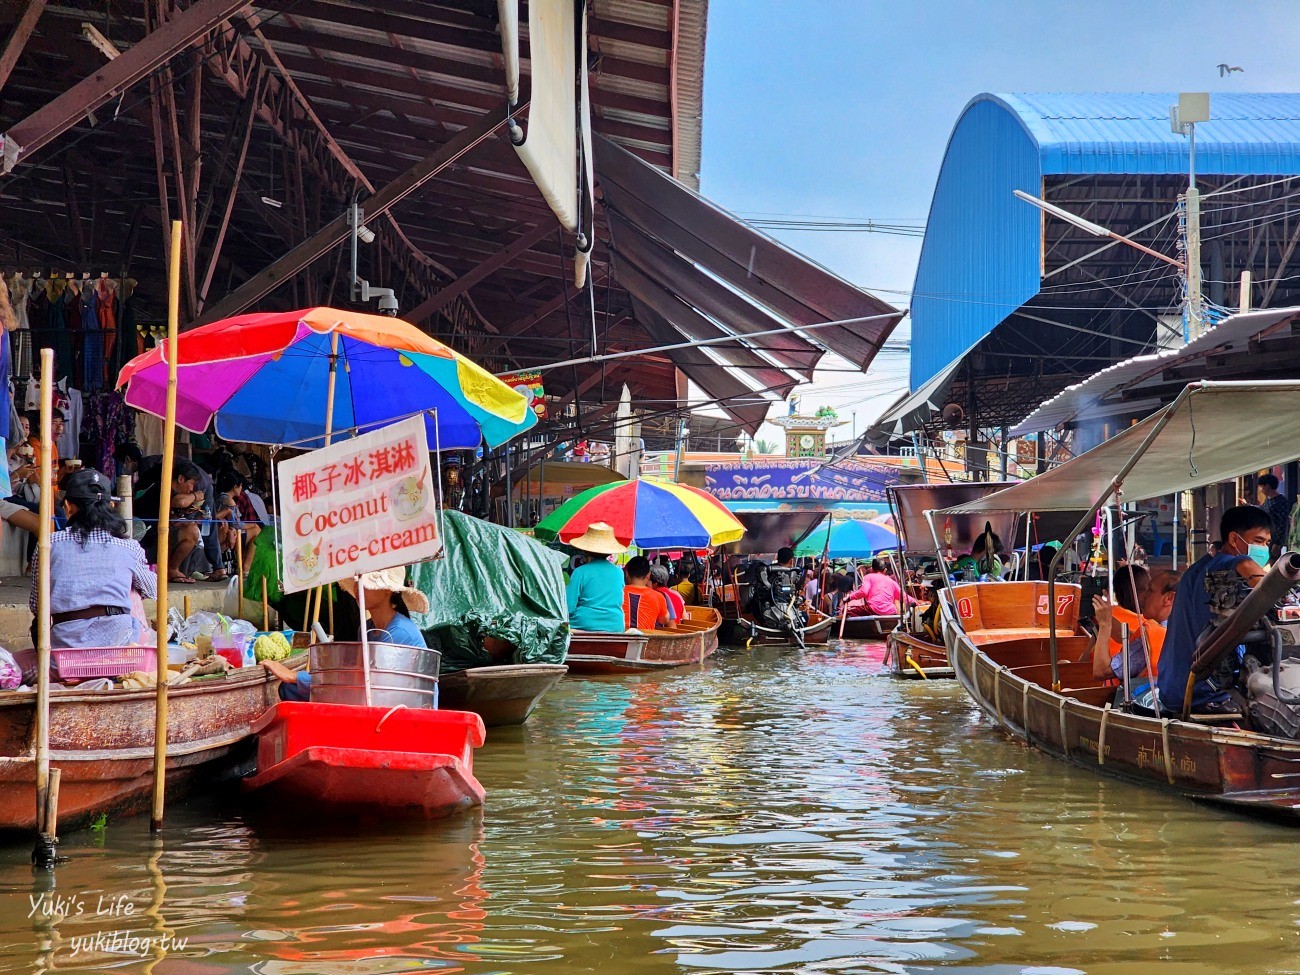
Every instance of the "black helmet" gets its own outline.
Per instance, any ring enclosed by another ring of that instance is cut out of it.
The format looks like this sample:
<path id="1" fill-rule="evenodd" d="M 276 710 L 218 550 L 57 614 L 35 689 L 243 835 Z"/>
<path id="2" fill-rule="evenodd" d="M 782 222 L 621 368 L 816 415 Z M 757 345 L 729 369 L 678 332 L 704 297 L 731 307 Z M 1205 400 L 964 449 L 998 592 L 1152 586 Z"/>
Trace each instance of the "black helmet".
<path id="1" fill-rule="evenodd" d="M 107 477 L 98 470 L 87 468 L 68 475 L 61 484 L 65 499 L 79 505 L 101 500 L 116 500 L 111 493 L 111 485 Z"/>

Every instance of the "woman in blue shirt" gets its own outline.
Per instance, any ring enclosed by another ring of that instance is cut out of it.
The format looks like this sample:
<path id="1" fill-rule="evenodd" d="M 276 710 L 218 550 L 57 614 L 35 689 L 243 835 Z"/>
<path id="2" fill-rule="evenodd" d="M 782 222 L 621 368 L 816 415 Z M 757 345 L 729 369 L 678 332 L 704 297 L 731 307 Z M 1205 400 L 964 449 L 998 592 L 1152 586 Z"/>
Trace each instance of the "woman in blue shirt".
<path id="1" fill-rule="evenodd" d="M 625 579 L 621 569 L 607 560 L 607 556 L 625 552 L 627 547 L 618 541 L 611 526 L 601 521 L 589 525 L 585 533 L 566 544 L 598 556 L 580 566 L 572 572 L 566 592 L 570 625 L 573 629 L 602 632 L 622 632 L 625 628 L 623 605 Z"/>
<path id="2" fill-rule="evenodd" d="M 429 612 L 429 602 L 424 593 L 406 584 L 406 571 L 403 566 L 365 574 L 363 578 L 365 593 L 365 614 L 371 619 L 366 634 L 368 641 L 401 645 L 427 649 L 427 644 L 420 630 L 410 618 L 410 612 L 425 613 Z M 311 673 L 291 671 L 277 662 L 268 660 L 262 662 L 264 667 L 283 682 L 280 691 L 281 700 L 304 701 L 310 699 Z M 356 598 L 357 588 L 355 579 L 344 579 L 339 584 L 341 589 Z"/>

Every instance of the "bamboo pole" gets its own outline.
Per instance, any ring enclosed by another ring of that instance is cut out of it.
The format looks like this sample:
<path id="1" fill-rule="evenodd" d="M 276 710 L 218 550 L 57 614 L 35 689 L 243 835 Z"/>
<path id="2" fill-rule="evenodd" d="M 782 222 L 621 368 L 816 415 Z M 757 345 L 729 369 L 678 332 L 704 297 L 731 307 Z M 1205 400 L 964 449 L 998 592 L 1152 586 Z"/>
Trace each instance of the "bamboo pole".
<path id="1" fill-rule="evenodd" d="M 165 349 L 168 371 L 157 539 L 157 562 L 159 570 L 157 588 L 157 640 L 154 775 L 152 804 L 151 831 L 159 831 L 163 824 L 167 746 L 168 686 L 168 631 L 167 626 L 170 543 L 170 517 L 175 449 L 180 281 L 182 226 L 180 221 L 172 221 L 171 233 L 168 304 L 168 335 Z"/>
<path id="2" fill-rule="evenodd" d="M 187 620 L 190 617 L 192 613 L 191 595 L 187 594 L 183 598 L 183 603 L 184 615 Z"/>
<path id="3" fill-rule="evenodd" d="M 335 587 L 331 584 L 328 588 L 328 619 L 329 635 L 332 639 L 336 638 L 334 610 L 335 604 Z"/>
<path id="4" fill-rule="evenodd" d="M 356 579 L 357 587 L 357 599 L 359 607 L 361 620 L 360 630 L 363 677 L 364 683 L 365 703 L 367 707 L 372 706 L 371 679 L 371 670 L 369 658 L 369 644 L 364 575 L 358 575 Z"/>
<path id="5" fill-rule="evenodd" d="M 267 581 L 264 575 L 261 580 L 261 603 L 262 609 L 263 631 L 269 631 L 269 611 Z"/>
<path id="6" fill-rule="evenodd" d="M 36 749 L 36 804 L 37 836 L 32 859 L 37 866 L 52 868 L 55 862 L 56 824 L 49 818 L 49 802 L 51 790 L 51 773 L 49 759 L 51 623 L 50 602 L 50 541 L 54 498 L 52 460 L 52 398 L 54 382 L 54 351 L 46 348 L 41 350 L 39 466 L 41 489 L 39 506 L 38 565 L 38 602 L 36 615 L 37 679 Z"/>

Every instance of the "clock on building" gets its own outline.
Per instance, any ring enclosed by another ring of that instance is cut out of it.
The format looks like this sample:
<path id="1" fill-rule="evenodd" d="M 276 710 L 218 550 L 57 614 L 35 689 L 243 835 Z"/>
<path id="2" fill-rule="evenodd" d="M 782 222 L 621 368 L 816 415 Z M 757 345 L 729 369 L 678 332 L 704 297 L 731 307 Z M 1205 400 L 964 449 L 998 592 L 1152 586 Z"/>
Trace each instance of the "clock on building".
<path id="1" fill-rule="evenodd" d="M 815 443 L 815 439 L 813 435 L 809 434 L 805 434 L 800 437 L 799 443 L 802 448 L 809 449 L 813 447 Z"/>

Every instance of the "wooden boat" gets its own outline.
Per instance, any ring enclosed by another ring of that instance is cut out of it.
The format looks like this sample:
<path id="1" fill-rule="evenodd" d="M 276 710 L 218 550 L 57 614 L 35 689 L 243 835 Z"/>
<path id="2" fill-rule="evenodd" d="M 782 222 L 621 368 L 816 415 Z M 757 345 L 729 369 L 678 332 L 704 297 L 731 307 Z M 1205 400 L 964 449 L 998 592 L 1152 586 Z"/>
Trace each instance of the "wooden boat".
<path id="1" fill-rule="evenodd" d="M 155 690 L 80 691 L 55 685 L 50 697 L 50 765 L 61 770 L 58 825 L 72 829 L 103 812 L 111 816 L 143 810 L 149 805 L 153 776 Z M 209 784 L 252 754 L 252 724 L 278 701 L 278 682 L 259 667 L 231 672 L 227 677 L 195 680 L 169 691 L 167 779 L 168 797 L 178 797 L 199 784 Z M 0 691 L 0 830 L 27 830 L 35 827 L 35 691 Z"/>
<path id="2" fill-rule="evenodd" d="M 887 661 L 894 677 L 905 679 L 943 679 L 955 677 L 955 673 L 949 662 L 947 646 L 935 644 L 900 625 L 889 634 L 887 641 Z"/>
<path id="3" fill-rule="evenodd" d="M 522 664 L 487 666 L 443 674 L 439 677 L 439 707 L 452 710 L 472 712 L 479 715 L 487 727 L 523 724 L 540 700 L 567 672 L 568 666 L 553 664 Z"/>
<path id="4" fill-rule="evenodd" d="M 723 625 L 720 639 L 729 646 L 779 646 L 826 645 L 835 634 L 839 620 L 811 607 L 804 607 L 809 621 L 793 633 L 761 626 L 742 608 L 749 600 L 749 584 L 740 580 L 737 574 L 730 583 L 714 587 L 710 592 L 710 602 L 719 608 Z"/>
<path id="5" fill-rule="evenodd" d="M 588 675 L 617 674 L 631 674 L 664 669 L 702 662 L 716 651 L 718 644 L 718 631 L 722 623 L 721 613 L 710 607 L 687 606 L 685 619 L 679 621 L 676 629 L 651 632 L 634 631 L 624 634 L 600 634 L 576 631 L 571 636 L 570 650 L 566 660 L 570 673 Z"/>
<path id="6" fill-rule="evenodd" d="M 265 799 L 295 804 L 289 808 L 310 809 L 313 816 L 371 816 L 434 819 L 483 803 L 485 792 L 473 774 L 473 750 L 485 741 L 484 723 L 477 714 L 428 708 L 390 708 L 316 703 L 280 702 L 255 723 L 253 730 L 258 736 L 258 773 L 244 780 L 244 790 Z"/>
<path id="7" fill-rule="evenodd" d="M 893 615 L 873 616 L 875 615 L 857 616 L 847 615 L 840 621 L 842 625 L 836 628 L 834 635 L 838 638 L 849 640 L 885 640 L 899 624 L 899 616 Z"/>
<path id="8" fill-rule="evenodd" d="M 1155 785 L 1195 798 L 1259 816 L 1300 822 L 1300 790 L 1291 784 L 1300 764 L 1300 742 L 1195 720 L 1186 721 L 1127 713 L 1110 706 L 1117 690 L 1093 678 L 1089 661 L 1080 659 L 1091 639 L 1075 630 L 1079 587 L 1057 585 L 1057 601 L 1072 601 L 1058 617 L 1059 691 L 1052 690 L 1046 605 L 1047 582 L 1023 583 L 979 583 L 956 586 L 942 601 L 944 631 L 957 679 L 982 710 L 1004 730 L 1036 748 L 1107 775 Z"/>
<path id="9" fill-rule="evenodd" d="M 1092 677 L 1092 662 L 1083 660 L 1090 640 L 1078 630 L 1079 586 L 1041 582 L 958 584 L 941 595 L 940 611 L 945 641 L 958 680 L 981 709 L 1005 730 L 1041 750 L 1102 773 L 1158 786 L 1196 799 L 1257 816 L 1300 824 L 1300 740 L 1249 730 L 1249 716 L 1226 714 L 1156 716 L 1132 706 L 1112 707 L 1117 690 Z M 1099 509 L 1122 487 L 1125 500 L 1138 501 L 1218 483 L 1290 460 L 1300 429 L 1300 415 L 1281 406 L 1300 393 L 1296 380 L 1190 384 L 1166 407 L 1087 452 L 1021 484 L 978 501 L 933 513 L 930 523 L 954 513 L 982 515 L 985 511 L 1084 511 L 1067 540 L 1087 531 Z M 1224 653 L 1229 653 L 1300 578 L 1300 556 L 1281 558 L 1240 604 L 1198 640 L 1191 675 L 1204 677 Z M 1279 640 L 1274 649 L 1284 653 L 1281 634 L 1263 627 Z M 1048 572 L 1057 571 L 1059 554 Z"/>
<path id="10" fill-rule="evenodd" d="M 888 632 L 886 661 L 892 676 L 903 679 L 948 679 L 954 676 L 943 641 L 934 642 L 920 624 L 920 615 L 934 597 L 921 572 L 908 571 L 909 559 L 914 566 L 925 560 L 937 560 L 945 555 L 925 520 L 925 512 L 979 499 L 1010 486 L 1009 482 L 957 482 L 940 484 L 891 485 L 887 490 L 899 542 L 897 563 L 909 602 L 908 609 Z M 981 517 L 945 516 L 943 524 L 943 544 L 948 551 L 967 551 L 987 520 L 991 518 L 995 530 L 1004 537 L 1013 537 L 1016 521 L 1015 513 L 995 513 Z"/>

